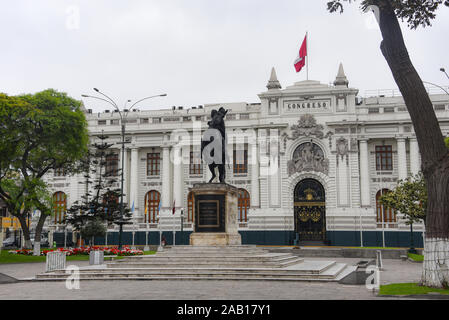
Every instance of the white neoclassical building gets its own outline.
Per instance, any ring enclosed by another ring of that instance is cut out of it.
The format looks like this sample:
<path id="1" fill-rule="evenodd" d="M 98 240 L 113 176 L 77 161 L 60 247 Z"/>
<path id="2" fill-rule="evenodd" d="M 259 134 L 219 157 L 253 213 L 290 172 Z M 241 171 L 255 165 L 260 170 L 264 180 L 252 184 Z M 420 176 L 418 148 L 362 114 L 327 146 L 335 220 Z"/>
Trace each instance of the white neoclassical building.
<path id="1" fill-rule="evenodd" d="M 230 110 L 226 118 L 228 161 L 226 182 L 240 188 L 239 203 L 239 230 L 244 244 L 291 245 L 298 242 L 336 245 L 375 246 L 385 244 L 391 246 L 408 246 L 410 239 L 410 229 L 400 215 L 381 207 L 377 200 L 381 194 L 393 189 L 398 181 L 420 172 L 420 153 L 410 118 L 402 97 L 395 91 L 369 93 L 364 97 L 360 97 L 358 90 L 350 86 L 341 64 L 333 86 L 315 81 L 300 81 L 283 89 L 273 69 L 265 92 L 259 94 L 260 103 L 239 103 L 209 104 L 190 108 L 174 107 L 167 110 L 137 111 L 129 112 L 126 124 L 126 136 L 130 143 L 126 145 L 125 157 L 121 159 L 120 145 L 116 144 L 117 154 L 108 161 L 112 167 L 120 168 L 123 160 L 124 167 L 126 203 L 133 211 L 133 224 L 126 227 L 125 243 L 138 245 L 159 242 L 159 230 L 163 231 L 169 244 L 176 229 L 177 243 L 188 243 L 188 233 L 192 231 L 193 201 L 188 191 L 193 184 L 209 180 L 210 172 L 200 159 L 199 144 L 212 110 L 222 107 Z M 55 193 L 57 214 L 51 224 L 54 231 L 65 208 L 81 197 L 84 191 L 80 176 L 64 176 L 57 172 L 46 177 Z M 92 142 L 103 131 L 113 144 L 120 141 L 121 125 L 119 114 L 113 110 L 96 113 L 86 110 Z M 444 135 L 449 135 L 449 95 L 442 91 L 431 91 L 431 98 Z M 423 225 L 414 225 L 415 245 L 422 245 Z M 110 245 L 117 240 L 117 230 L 110 229 L 107 241 Z M 184 218 L 181 234 L 181 210 Z"/>

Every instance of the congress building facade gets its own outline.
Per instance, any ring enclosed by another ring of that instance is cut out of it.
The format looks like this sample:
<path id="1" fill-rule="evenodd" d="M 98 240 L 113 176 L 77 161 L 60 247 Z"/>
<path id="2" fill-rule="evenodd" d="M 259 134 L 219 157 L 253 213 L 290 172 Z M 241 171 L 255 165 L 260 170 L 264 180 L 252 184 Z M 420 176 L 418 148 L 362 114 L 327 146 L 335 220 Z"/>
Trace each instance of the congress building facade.
<path id="1" fill-rule="evenodd" d="M 120 144 L 121 124 L 119 114 L 113 110 L 96 113 L 86 109 L 92 143 L 103 131 L 116 149 L 116 154 L 108 160 L 108 165 L 118 169 L 124 161 L 125 201 L 133 211 L 133 224 L 125 227 L 125 243 L 131 245 L 158 244 L 160 230 L 166 236 L 168 244 L 172 243 L 174 229 L 177 244 L 187 244 L 193 226 L 194 208 L 189 189 L 195 184 L 210 179 L 208 167 L 201 162 L 200 149 L 201 134 L 206 129 L 211 110 L 223 107 L 230 110 L 226 116 L 227 148 L 228 159 L 226 182 L 239 188 L 239 228 L 243 244 L 277 245 L 322 244 L 340 246 L 408 246 L 410 241 L 410 229 L 400 214 L 381 206 L 378 200 L 381 194 L 395 188 L 398 181 L 419 173 L 421 164 L 419 149 L 411 121 L 402 97 L 396 92 L 378 92 L 360 99 L 357 89 L 350 87 L 341 64 L 333 86 L 315 81 L 304 81 L 282 88 L 273 69 L 265 92 L 259 94 L 260 103 L 249 104 L 245 103 L 212 104 L 190 108 L 174 107 L 168 110 L 130 111 L 126 123 L 126 136 L 130 143 L 126 144 L 125 158 L 121 159 Z M 59 242 L 63 228 L 60 223 L 65 209 L 83 196 L 82 176 L 68 176 L 56 171 L 45 178 L 54 192 L 56 214 L 48 226 Z M 431 98 L 444 135 L 449 135 L 449 95 L 442 91 L 431 91 Z M 112 244 L 117 242 L 117 228 L 110 228 L 106 239 L 97 239 L 95 244 Z M 414 224 L 414 245 L 422 246 L 423 224 Z M 181 211 L 184 221 L 181 227 Z"/>

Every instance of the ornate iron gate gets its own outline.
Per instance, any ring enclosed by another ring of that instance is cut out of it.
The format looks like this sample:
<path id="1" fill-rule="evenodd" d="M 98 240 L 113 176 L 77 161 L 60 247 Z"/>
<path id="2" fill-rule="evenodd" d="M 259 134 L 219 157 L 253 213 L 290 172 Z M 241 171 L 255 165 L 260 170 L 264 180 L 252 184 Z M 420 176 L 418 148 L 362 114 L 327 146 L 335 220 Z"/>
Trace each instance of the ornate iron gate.
<path id="1" fill-rule="evenodd" d="M 299 233 L 299 241 L 326 241 L 325 208 L 325 192 L 323 186 L 317 181 L 313 179 L 305 179 L 298 183 L 294 192 L 294 204 L 295 226 L 295 232 Z"/>

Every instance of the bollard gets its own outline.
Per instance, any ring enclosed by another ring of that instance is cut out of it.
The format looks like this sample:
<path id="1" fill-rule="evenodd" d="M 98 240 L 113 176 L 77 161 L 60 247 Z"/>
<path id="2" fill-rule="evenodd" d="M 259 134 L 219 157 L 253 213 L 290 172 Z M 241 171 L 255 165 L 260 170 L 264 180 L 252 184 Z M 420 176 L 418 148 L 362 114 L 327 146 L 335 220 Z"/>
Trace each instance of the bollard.
<path id="1" fill-rule="evenodd" d="M 89 264 L 92 265 L 100 265 L 104 264 L 104 252 L 100 250 L 98 251 L 91 251 L 89 254 Z"/>
<path id="2" fill-rule="evenodd" d="M 376 253 L 376 265 L 379 270 L 383 270 L 382 256 L 381 251 L 382 250 L 377 250 Z"/>
<path id="3" fill-rule="evenodd" d="M 63 252 L 58 251 L 54 252 L 48 252 L 46 258 L 46 272 L 48 272 L 56 270 L 64 270 L 66 266 L 66 252 Z"/>

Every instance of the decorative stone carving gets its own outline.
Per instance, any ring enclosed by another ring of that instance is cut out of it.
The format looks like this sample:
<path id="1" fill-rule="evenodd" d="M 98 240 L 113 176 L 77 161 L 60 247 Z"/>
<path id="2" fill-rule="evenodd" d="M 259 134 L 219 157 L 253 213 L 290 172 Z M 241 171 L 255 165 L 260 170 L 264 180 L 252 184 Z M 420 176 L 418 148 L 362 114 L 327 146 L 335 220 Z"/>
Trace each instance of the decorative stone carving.
<path id="1" fill-rule="evenodd" d="M 288 161 L 288 170 L 289 176 L 297 172 L 310 171 L 320 172 L 328 175 L 329 165 L 329 160 L 325 158 L 324 154 L 321 148 L 317 145 L 311 142 L 307 142 L 300 145 L 295 151 L 293 155 L 293 160 Z"/>
<path id="2" fill-rule="evenodd" d="M 319 139 L 324 139 L 324 129 L 323 125 L 317 124 L 316 120 L 314 116 L 310 114 L 306 114 L 301 116 L 299 121 L 297 125 L 293 125 L 291 128 L 292 132 L 292 136 L 293 137 L 289 138 L 294 140 L 302 136 L 307 136 L 305 137 L 314 136 Z"/>
<path id="3" fill-rule="evenodd" d="M 343 160 L 343 157 L 347 155 L 348 151 L 349 151 L 348 140 L 342 137 L 336 141 L 337 153 Z"/>

